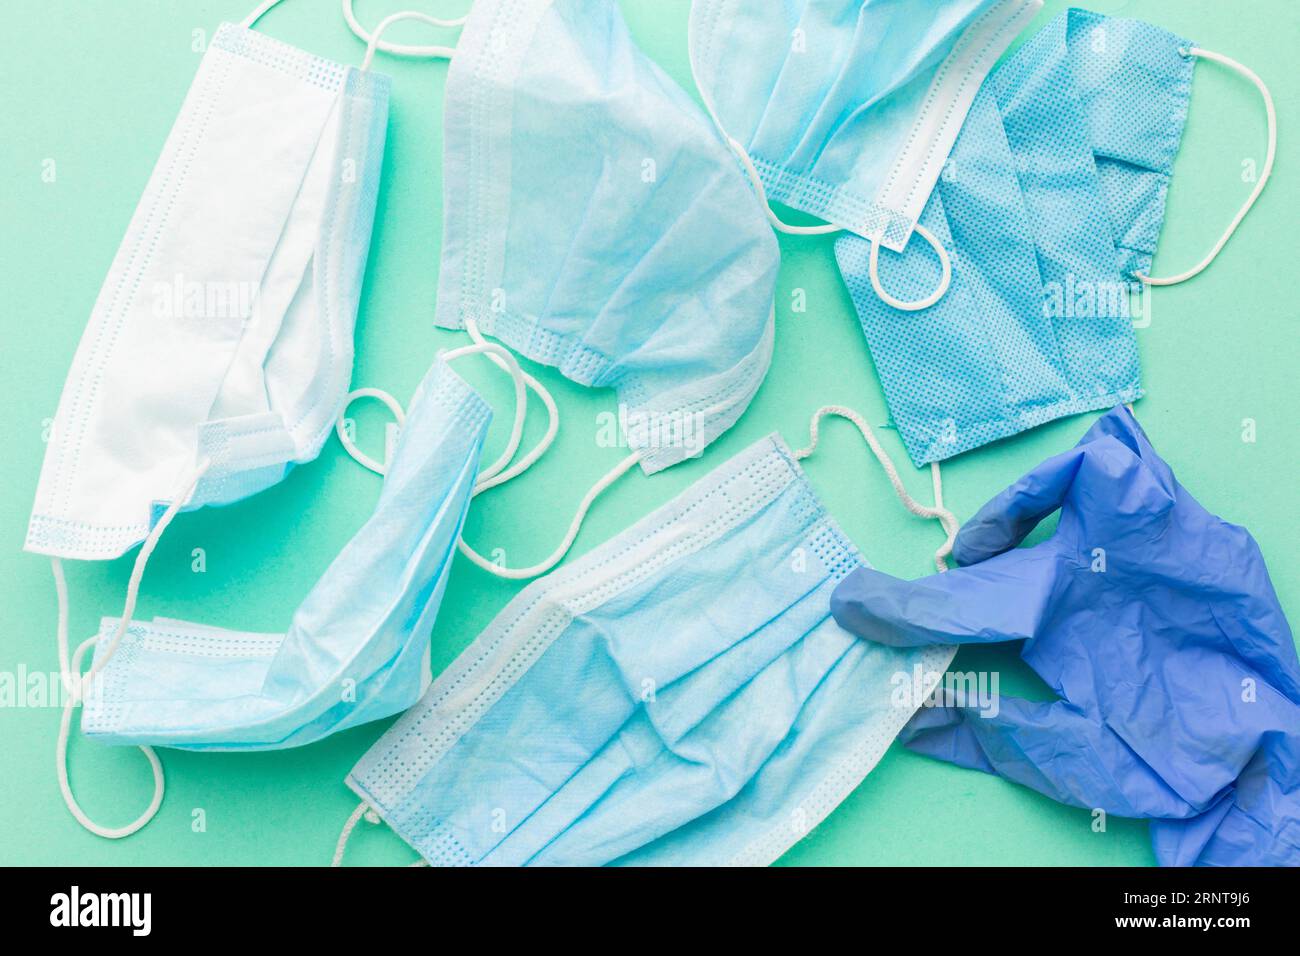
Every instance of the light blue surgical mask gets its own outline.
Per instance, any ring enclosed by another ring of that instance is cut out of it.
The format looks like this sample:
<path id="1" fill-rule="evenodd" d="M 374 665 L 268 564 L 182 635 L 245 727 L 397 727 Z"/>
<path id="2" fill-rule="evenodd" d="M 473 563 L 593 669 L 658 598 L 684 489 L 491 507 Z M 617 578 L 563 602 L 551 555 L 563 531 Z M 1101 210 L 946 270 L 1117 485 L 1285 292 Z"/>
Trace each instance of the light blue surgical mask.
<path id="1" fill-rule="evenodd" d="M 445 328 L 465 328 L 477 342 L 487 333 L 582 384 L 616 389 L 620 434 L 632 452 L 590 488 L 557 549 L 531 566 L 505 568 L 461 542 L 461 553 L 492 575 L 520 580 L 542 574 L 563 559 L 595 497 L 638 464 L 647 475 L 700 453 L 741 415 L 765 374 L 772 350 L 771 304 L 778 250 L 764 221 L 784 232 L 825 232 L 851 227 L 894 249 L 903 247 L 982 77 L 1038 7 L 1040 0 L 952 0 L 941 4 L 824 0 L 773 8 L 759 2 L 697 2 L 692 12 L 690 49 L 696 80 L 716 130 L 677 86 L 636 49 L 614 4 L 556 0 L 485 0 L 469 14 L 449 75 L 444 130 L 444 238 L 436 321 Z M 826 226 L 787 227 L 766 206 L 766 190 L 789 203 L 835 220 Z M 519 472 L 546 451 L 559 426 L 555 404 L 539 382 L 527 381 L 547 407 L 551 427 Z M 734 120 L 744 143 L 726 132 Z"/>
<path id="2" fill-rule="evenodd" d="M 501 472 L 518 449 L 525 390 L 521 371 L 503 346 L 471 345 L 441 354 L 418 387 L 400 433 L 375 511 L 296 609 L 286 634 L 251 633 L 173 619 L 132 620 L 130 601 L 124 618 L 103 618 L 99 634 L 80 645 L 64 671 L 80 675 L 82 658 L 93 648 L 93 662 L 85 677 L 70 682 L 58 744 L 59 783 L 70 810 L 85 827 L 103 836 L 123 836 L 147 822 L 161 802 L 163 779 L 153 745 L 199 750 L 262 750 L 304 745 L 344 729 L 389 716 L 411 706 L 430 683 L 429 638 L 444 593 L 465 515 L 475 490 Z M 72 715 L 78 702 L 83 704 L 82 731 L 102 743 L 141 745 L 155 775 L 155 798 L 148 811 L 127 828 L 104 828 L 89 820 L 76 802 L 67 779 L 66 753 Z M 480 452 L 491 415 L 489 407 L 447 364 L 457 358 L 479 352 L 493 352 L 511 368 L 518 408 L 510 441 L 496 462 L 480 470 Z M 60 657 L 67 658 L 66 629 L 60 628 Z M 66 591 L 60 579 L 60 600 L 66 616 Z"/>
<path id="3" fill-rule="evenodd" d="M 915 242 L 901 256 L 879 257 L 873 245 L 850 235 L 836 241 L 836 254 L 872 353 L 894 421 L 915 465 L 934 462 L 1064 416 L 1136 401 L 1142 393 L 1130 291 L 1186 280 L 1208 265 L 1261 191 L 1273 164 L 1275 124 L 1269 91 L 1248 69 L 1147 23 L 1071 10 L 1052 20 L 994 71 L 979 92 L 921 220 L 949 253 L 952 285 L 941 299 L 918 311 L 914 299 L 934 287 L 949 265 Z M 1269 154 L 1252 195 L 1208 257 L 1192 270 L 1161 280 L 1148 276 L 1164 216 L 1165 199 L 1186 116 L 1194 65 L 1197 57 L 1212 58 L 1241 72 L 1260 89 L 1269 112 Z"/>
<path id="4" fill-rule="evenodd" d="M 112 658 L 101 668 L 82 714 L 83 733 L 107 743 L 131 743 L 214 750 L 271 749 L 305 744 L 342 729 L 399 712 L 414 702 L 429 683 L 428 643 L 477 474 L 481 447 L 491 415 L 488 405 L 440 358 L 433 364 L 412 401 L 373 514 L 331 564 L 294 613 L 287 634 L 255 634 L 170 619 L 131 622 Z M 95 650 L 96 662 L 107 653 L 119 619 L 104 618 Z"/>
<path id="5" fill-rule="evenodd" d="M 818 501 L 793 455 L 775 435 L 752 445 L 618 537 L 524 589 L 356 766 L 346 781 L 364 800 L 345 829 L 335 861 L 361 815 L 371 809 L 432 864 L 765 864 L 775 859 L 826 816 L 871 770 L 930 687 L 900 697 L 899 686 L 920 671 L 932 686 L 951 658 L 951 649 L 901 650 L 849 637 L 829 616 L 829 599 L 836 582 L 864 562 Z"/>
<path id="6" fill-rule="evenodd" d="M 689 47 L 695 81 L 716 124 L 752 175 L 761 200 L 771 199 L 828 221 L 826 226 L 792 227 L 772 215 L 773 225 L 784 232 L 813 233 L 845 229 L 896 252 L 904 248 L 953 144 L 966 111 L 987 72 L 1042 4 L 1039 0 L 883 0 L 693 0 Z"/>
<path id="7" fill-rule="evenodd" d="M 446 329 L 466 329 L 478 343 L 493 335 L 519 354 L 555 368 L 579 385 L 612 389 L 617 397 L 615 440 L 629 449 L 620 464 L 593 485 L 555 553 L 528 567 L 503 568 L 461 543 L 467 558 L 494 575 L 519 579 L 541 574 L 563 558 L 594 498 L 636 465 L 647 475 L 699 454 L 736 421 L 756 393 L 771 361 L 774 330 L 773 298 L 779 249 L 743 173 L 696 103 L 634 45 L 616 4 L 578 0 L 478 0 L 467 17 L 449 70 L 444 115 L 444 232 L 435 322 Z M 547 450 L 559 427 L 555 403 L 536 378 L 525 380 L 546 406 L 551 422 L 545 438 L 501 480 L 518 475 Z M 361 37 L 368 34 L 352 17 L 348 22 Z"/>
<path id="8" fill-rule="evenodd" d="M 531 359 L 554 367 L 577 384 L 613 388 L 629 422 L 678 419 L 692 441 L 657 444 L 650 428 L 632 427 L 624 437 L 648 475 L 700 452 L 740 416 L 766 373 L 772 351 L 774 287 L 779 251 L 740 169 L 691 98 L 636 47 L 615 4 L 568 0 L 489 0 L 476 3 L 460 37 L 448 76 L 444 125 L 444 234 L 436 316 L 438 325 L 461 330 L 469 322 Z"/>

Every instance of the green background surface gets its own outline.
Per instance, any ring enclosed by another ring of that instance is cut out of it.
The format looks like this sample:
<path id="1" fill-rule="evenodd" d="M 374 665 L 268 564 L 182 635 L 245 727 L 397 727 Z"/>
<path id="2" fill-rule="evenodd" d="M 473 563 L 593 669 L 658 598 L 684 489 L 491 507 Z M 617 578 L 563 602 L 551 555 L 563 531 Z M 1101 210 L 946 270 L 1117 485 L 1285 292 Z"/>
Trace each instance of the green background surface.
<path id="1" fill-rule="evenodd" d="M 0 300 L 3 304 L 4 492 L 0 499 L 0 670 L 56 670 L 54 593 L 48 561 L 20 550 L 43 453 L 42 437 L 93 301 L 198 63 L 193 33 L 242 19 L 254 0 L 47 0 L 7 6 L 0 131 Z M 1273 88 L 1281 133 L 1275 180 L 1212 268 L 1190 283 L 1153 292 L 1151 326 L 1138 331 L 1146 389 L 1137 415 L 1185 485 L 1210 509 L 1251 529 L 1265 553 L 1284 606 L 1296 620 L 1300 593 L 1287 550 L 1296 536 L 1296 212 L 1300 186 L 1288 154 L 1300 95 L 1295 43 L 1299 6 L 1290 0 L 1095 0 L 1099 12 L 1141 17 L 1251 65 Z M 56 708 L 0 708 L 0 864 L 324 864 L 355 799 L 341 781 L 388 720 L 293 751 L 239 755 L 162 752 L 169 787 L 160 814 L 128 840 L 109 842 L 84 832 L 62 806 L 54 771 Z M 895 745 L 856 793 L 782 860 L 792 864 L 1149 864 L 1152 860 L 1144 822 L 1111 819 L 1105 833 L 1093 833 L 1090 816 L 998 779 L 920 758 Z M 282 631 L 298 602 L 372 510 L 380 480 L 353 463 L 332 438 L 318 460 L 251 501 L 179 516 L 149 564 L 138 614 L 171 616 L 253 631 Z M 823 403 L 847 403 L 881 426 L 889 419 L 870 357 L 834 263 L 831 238 L 782 237 L 775 360 L 760 393 L 738 425 L 702 456 L 648 479 L 637 470 L 615 485 L 590 514 L 573 554 L 598 545 L 752 442 L 775 430 L 796 448 L 805 442 L 810 413 Z M 383 182 L 358 326 L 355 382 L 409 396 L 437 349 L 465 341 L 432 326 L 441 234 L 441 121 L 446 64 L 381 57 L 377 67 L 395 78 Z M 1154 271 L 1169 275 L 1200 259 L 1249 192 L 1242 164 L 1264 162 L 1263 107 L 1251 85 L 1212 63 L 1197 67 L 1191 112 Z M 510 564 L 530 563 L 551 550 L 584 490 L 625 453 L 595 444 L 597 414 L 615 407 L 612 392 L 582 389 L 542 369 L 562 411 L 561 435 L 550 453 L 525 477 L 474 502 L 465 536 L 484 551 L 503 546 Z M 903 511 L 853 427 L 833 420 L 807 470 L 830 510 L 875 566 L 907 578 L 926 574 L 940 531 Z M 962 518 L 1038 461 L 1073 444 L 1096 416 L 1062 420 L 959 457 L 944 467 L 948 503 Z M 139 752 L 73 740 L 71 758 L 74 787 L 92 818 L 114 826 L 134 818 L 150 797 L 148 769 Z M 498 581 L 458 557 L 431 642 L 435 674 L 453 658 L 522 585 Z M 287 0 L 260 21 L 259 29 L 316 54 L 356 64 L 363 48 L 343 25 L 337 0 Z M 685 46 L 689 0 L 627 0 L 621 3 L 638 43 L 684 87 L 693 91 Z M 119 614 L 133 555 L 108 563 L 68 562 L 73 643 L 95 632 L 100 614 Z M 1010 648 L 960 653 L 958 669 L 1000 669 L 1003 694 L 1051 696 Z M 398 864 L 415 857 L 391 832 L 364 826 L 349 850 L 349 863 Z M 498 372 L 465 370 L 497 409 L 488 455 L 504 443 L 511 399 Z M 455 16 L 464 0 L 357 0 L 357 15 L 368 25 L 407 5 Z M 895 433 L 884 430 L 883 440 L 914 493 L 928 501 L 929 476 L 910 467 Z M 375 402 L 355 406 L 363 446 L 378 451 L 385 417 Z M 427 43 L 422 25 L 403 23 L 392 38 Z M 207 572 L 191 572 L 191 549 L 206 549 Z M 806 289 L 807 312 L 790 310 L 794 289 Z M 1242 441 L 1244 419 L 1257 422 L 1257 441 Z M 1031 31 L 1066 6 L 1052 0 Z M 41 179 L 49 159 L 56 163 L 56 182 Z M 207 819 L 204 833 L 192 830 L 197 808 Z M 527 434 L 540 436 L 543 416 L 535 414 Z"/>

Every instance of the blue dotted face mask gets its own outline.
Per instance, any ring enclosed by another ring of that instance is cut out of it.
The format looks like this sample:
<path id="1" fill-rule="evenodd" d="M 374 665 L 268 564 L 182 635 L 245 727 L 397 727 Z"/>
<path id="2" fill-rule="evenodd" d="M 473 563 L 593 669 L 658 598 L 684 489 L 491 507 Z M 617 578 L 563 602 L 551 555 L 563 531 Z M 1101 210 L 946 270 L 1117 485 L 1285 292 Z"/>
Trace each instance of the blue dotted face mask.
<path id="1" fill-rule="evenodd" d="M 829 601 L 836 582 L 864 562 L 825 512 L 790 452 L 774 436 L 748 448 L 620 536 L 524 589 L 354 768 L 347 782 L 364 800 L 346 830 L 335 860 L 357 820 L 370 808 L 433 865 L 768 864 L 820 822 L 869 772 L 948 665 L 952 650 L 901 651 L 851 637 L 830 618 Z"/>
<path id="2" fill-rule="evenodd" d="M 1209 264 L 1261 190 L 1273 163 L 1273 107 L 1263 84 L 1243 67 L 1146 23 L 1072 10 L 1054 19 L 990 74 L 973 103 L 948 164 L 919 221 L 942 246 L 939 258 L 925 243 L 911 242 L 901 256 L 885 254 L 859 238 L 844 235 L 836 243 L 837 261 L 854 300 L 895 423 L 915 465 L 934 462 L 1063 416 L 1134 401 L 1142 395 L 1130 291 L 1187 279 Z M 1195 58 L 1207 56 L 1240 70 L 1260 88 L 1269 111 L 1270 145 L 1264 170 L 1250 199 L 1206 260 L 1185 274 L 1158 280 L 1148 276 L 1164 217 L 1165 199 L 1187 112 Z"/>

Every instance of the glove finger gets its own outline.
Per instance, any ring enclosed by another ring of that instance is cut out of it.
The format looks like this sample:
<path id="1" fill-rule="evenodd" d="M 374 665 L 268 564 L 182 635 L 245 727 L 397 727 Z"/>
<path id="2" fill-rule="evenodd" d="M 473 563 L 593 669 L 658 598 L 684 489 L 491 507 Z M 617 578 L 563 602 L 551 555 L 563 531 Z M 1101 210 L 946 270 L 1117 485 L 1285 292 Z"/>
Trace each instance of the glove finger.
<path id="1" fill-rule="evenodd" d="M 1053 582 L 1059 569 L 1054 552 L 1046 547 L 1011 551 L 974 566 L 955 569 L 914 581 L 904 581 L 870 568 L 858 568 L 837 585 L 831 599 L 832 614 L 842 627 L 860 637 L 893 646 L 909 647 L 939 644 L 990 643 L 1031 638 L 1037 634 L 1055 590 Z"/>
<path id="2" fill-rule="evenodd" d="M 977 563 L 1016 547 L 1043 519 L 1058 509 L 1064 501 L 1085 458 L 1085 449 L 1080 445 L 1043 462 L 986 503 L 977 513 L 962 525 L 954 541 L 953 556 L 959 564 L 969 565 Z"/>

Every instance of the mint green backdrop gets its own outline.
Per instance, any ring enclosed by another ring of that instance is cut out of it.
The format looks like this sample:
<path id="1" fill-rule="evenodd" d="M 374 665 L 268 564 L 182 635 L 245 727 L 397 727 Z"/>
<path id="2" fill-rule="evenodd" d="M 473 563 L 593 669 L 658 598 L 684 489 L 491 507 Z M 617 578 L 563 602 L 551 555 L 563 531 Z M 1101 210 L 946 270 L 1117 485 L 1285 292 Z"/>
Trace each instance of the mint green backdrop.
<path id="1" fill-rule="evenodd" d="M 47 0 L 7 5 L 7 49 L 0 61 L 0 275 L 2 298 L 5 479 L 0 504 L 0 671 L 55 670 L 55 601 L 48 560 L 20 551 L 50 418 L 92 302 L 195 70 L 194 37 L 245 15 L 255 0 Z M 1296 69 L 1297 5 L 1289 0 L 1094 0 L 1099 12 L 1144 18 L 1250 64 L 1272 87 L 1282 132 L 1275 179 L 1212 269 L 1187 284 L 1153 292 L 1152 324 L 1138 332 L 1147 394 L 1136 413 L 1184 483 L 1212 510 L 1251 529 L 1268 559 L 1284 605 L 1298 620 L 1300 589 L 1289 561 L 1297 527 L 1297 332 L 1295 223 L 1300 184 L 1291 155 L 1300 83 Z M 144 831 L 122 842 L 103 841 L 83 831 L 63 808 L 54 773 L 55 708 L 0 708 L 0 864 L 324 864 L 355 801 L 341 781 L 387 720 L 296 751 L 243 755 L 161 752 L 169 787 L 160 813 Z M 845 804 L 783 858 L 789 864 L 1149 864 L 1146 823 L 1115 819 L 1095 833 L 1090 815 L 986 775 L 950 768 L 894 747 Z M 182 515 L 164 536 L 145 577 L 139 611 L 258 631 L 283 631 L 296 604 L 369 514 L 380 486 L 331 440 L 320 457 L 275 488 L 237 506 Z M 590 515 L 573 553 L 593 548 L 752 442 L 776 429 L 796 448 L 805 441 L 810 412 L 826 402 L 851 405 L 882 426 L 889 420 L 875 372 L 826 238 L 783 237 L 773 367 L 748 413 L 705 456 L 648 479 L 635 471 L 615 485 Z M 379 56 L 377 66 L 395 79 L 383 184 L 358 328 L 355 381 L 408 397 L 437 349 L 465 339 L 432 328 L 441 234 L 441 117 L 446 64 Z M 1196 71 L 1190 120 L 1176 172 L 1155 272 L 1169 275 L 1200 259 L 1252 187 L 1244 173 L 1264 162 L 1264 112 L 1252 86 L 1211 62 Z M 482 550 L 503 547 L 511 564 L 530 563 L 552 549 L 583 491 L 624 453 L 596 445 L 597 414 L 614 407 L 613 393 L 577 388 L 546 369 L 538 373 L 560 402 L 563 426 L 554 449 L 525 477 L 476 501 L 465 535 Z M 907 515 L 851 425 L 833 421 L 807 470 L 828 507 L 874 565 L 903 577 L 924 575 L 940 538 L 936 525 Z M 944 467 L 948 503 L 962 518 L 1042 458 L 1072 445 L 1096 416 L 1079 416 L 961 456 Z M 149 773 L 139 752 L 72 741 L 73 784 L 91 816 L 110 825 L 132 820 L 150 797 Z M 435 672 L 450 662 L 517 590 L 458 558 L 431 642 Z M 284 0 L 258 28 L 321 56 L 358 63 L 363 49 L 342 23 L 338 0 Z M 688 0 L 625 0 L 622 5 L 637 41 L 679 82 L 693 91 L 685 46 Z M 109 563 L 69 563 L 73 642 L 93 633 L 100 615 L 120 613 L 132 557 Z M 960 654 L 958 668 L 1001 670 L 1003 693 L 1047 697 L 1047 691 L 1009 649 Z M 348 862 L 409 863 L 414 854 L 384 828 L 362 826 Z M 466 372 L 499 411 L 489 453 L 503 444 L 511 400 L 499 374 L 475 367 Z M 406 5 L 456 16 L 463 0 L 357 0 L 357 15 L 369 25 Z M 919 498 L 929 498 L 929 474 L 910 468 L 895 433 L 881 428 L 882 439 Z M 355 407 L 364 446 L 377 450 L 385 418 L 373 402 Z M 420 24 L 398 24 L 393 38 L 422 43 Z M 206 549 L 206 573 L 191 571 L 191 549 Z M 1032 30 L 1066 6 L 1050 0 Z M 807 312 L 791 310 L 795 289 L 806 290 Z M 1246 419 L 1255 421 L 1256 441 L 1242 440 Z"/>

